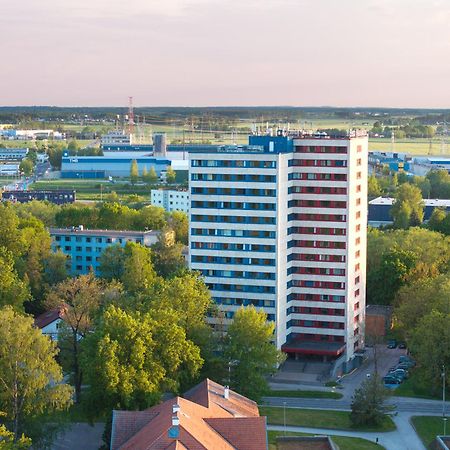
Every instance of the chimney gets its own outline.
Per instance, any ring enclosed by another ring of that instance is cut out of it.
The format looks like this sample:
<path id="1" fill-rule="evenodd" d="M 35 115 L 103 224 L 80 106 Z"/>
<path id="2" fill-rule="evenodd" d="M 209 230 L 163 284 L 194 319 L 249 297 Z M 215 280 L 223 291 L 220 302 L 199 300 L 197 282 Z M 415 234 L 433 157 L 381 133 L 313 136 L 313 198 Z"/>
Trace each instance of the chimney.
<path id="1" fill-rule="evenodd" d="M 172 406 L 172 411 L 171 426 L 168 431 L 168 437 L 172 439 L 178 439 L 179 435 L 179 428 L 180 420 L 178 416 L 178 412 L 180 411 L 180 407 L 177 403 Z"/>
<path id="2" fill-rule="evenodd" d="M 225 386 L 224 389 L 224 397 L 225 399 L 229 399 L 229 386 Z"/>

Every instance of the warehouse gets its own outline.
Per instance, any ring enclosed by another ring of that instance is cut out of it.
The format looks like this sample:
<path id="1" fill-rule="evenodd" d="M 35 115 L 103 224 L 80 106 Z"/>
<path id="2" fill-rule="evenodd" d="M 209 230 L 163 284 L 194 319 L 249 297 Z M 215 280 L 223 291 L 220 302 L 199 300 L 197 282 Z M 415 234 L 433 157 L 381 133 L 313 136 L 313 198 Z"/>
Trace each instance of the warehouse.
<path id="1" fill-rule="evenodd" d="M 69 156 L 67 152 L 62 157 L 61 178 L 92 179 L 102 179 L 110 177 L 129 177 L 132 162 L 136 160 L 141 175 L 145 167 L 148 172 L 151 168 L 154 168 L 159 177 L 167 168 L 171 164 L 171 160 L 164 158 L 156 158 L 152 155 L 140 152 L 104 152 L 104 156 Z"/>

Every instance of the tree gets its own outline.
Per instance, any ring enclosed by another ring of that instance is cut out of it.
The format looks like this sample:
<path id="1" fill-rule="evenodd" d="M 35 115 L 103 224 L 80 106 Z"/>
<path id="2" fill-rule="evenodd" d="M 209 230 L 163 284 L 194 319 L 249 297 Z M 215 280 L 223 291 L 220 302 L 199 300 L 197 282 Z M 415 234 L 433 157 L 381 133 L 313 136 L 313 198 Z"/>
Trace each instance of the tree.
<path id="1" fill-rule="evenodd" d="M 55 360 L 58 351 L 55 343 L 41 333 L 39 329 L 35 328 L 31 317 L 18 314 L 10 307 L 5 307 L 0 310 L 0 407 L 6 414 L 16 441 L 24 433 L 32 438 L 36 445 L 39 437 L 35 435 L 36 430 L 33 430 L 33 421 L 51 419 L 50 413 L 66 409 L 71 405 L 72 388 L 62 382 L 62 370 Z M 39 430 L 42 438 L 46 431 L 44 424 L 40 423 Z"/>
<path id="2" fill-rule="evenodd" d="M 380 186 L 377 179 L 373 173 L 368 179 L 368 195 L 370 198 L 374 198 L 380 196 L 382 193 Z"/>
<path id="3" fill-rule="evenodd" d="M 59 250 L 59 251 L 50 254 L 45 258 L 44 263 L 44 279 L 47 285 L 52 286 L 66 279 L 69 275 L 68 270 L 68 266 L 70 261 L 70 257 Z"/>
<path id="4" fill-rule="evenodd" d="M 186 336 L 184 329 L 177 324 L 178 320 L 175 312 L 171 310 L 161 310 L 144 313 L 137 312 L 129 313 L 110 305 L 105 311 L 99 327 L 85 341 L 86 351 L 84 355 L 84 365 L 90 387 L 90 401 L 95 412 L 116 408 L 123 409 L 142 409 L 155 404 L 166 389 L 178 390 L 180 373 L 186 372 L 193 376 L 200 370 L 202 363 L 199 350 Z"/>
<path id="5" fill-rule="evenodd" d="M 161 233 L 160 237 L 157 243 L 152 246 L 152 258 L 155 270 L 158 275 L 164 278 L 174 277 L 186 268 L 186 261 L 184 255 L 183 256 L 184 245 L 180 243 L 175 243 L 167 244 L 163 237 L 164 233 Z"/>
<path id="6" fill-rule="evenodd" d="M 134 184 L 138 181 L 139 175 L 139 171 L 137 161 L 134 159 L 131 164 L 130 171 L 130 179 L 132 184 Z"/>
<path id="7" fill-rule="evenodd" d="M 438 393 L 442 384 L 441 374 L 443 365 L 449 368 L 450 364 L 450 309 L 448 305 L 449 300 L 447 296 L 446 300 L 447 304 L 446 311 L 442 312 L 434 310 L 425 316 L 421 318 L 417 326 L 414 330 L 410 342 L 410 349 L 417 358 L 420 363 L 425 376 L 429 384 L 431 393 Z M 446 386 L 450 380 L 449 371 L 447 371 Z"/>
<path id="8" fill-rule="evenodd" d="M 14 263 L 12 253 L 3 247 L 0 247 L 0 307 L 8 305 L 12 306 L 17 311 L 21 311 L 23 308 L 23 303 L 31 297 L 27 283 L 21 280 L 14 268 Z"/>
<path id="9" fill-rule="evenodd" d="M 0 450 L 28 450 L 31 446 L 31 440 L 23 435 L 19 438 L 15 440 L 14 437 L 14 433 L 8 430 L 5 425 L 0 424 Z M 0 412 L 0 417 L 5 416 L 5 413 Z"/>
<path id="10" fill-rule="evenodd" d="M 128 242 L 125 247 L 125 258 L 123 268 L 122 282 L 126 291 L 131 295 L 135 295 L 141 293 L 148 292 L 154 284 L 156 279 L 156 274 L 151 259 L 151 250 L 139 244 Z"/>
<path id="11" fill-rule="evenodd" d="M 172 184 L 175 183 L 176 179 L 176 173 L 173 168 L 169 165 L 168 167 L 167 165 L 166 176 L 166 180 L 168 184 Z"/>
<path id="12" fill-rule="evenodd" d="M 408 281 L 408 277 L 416 266 L 417 258 L 413 252 L 394 247 L 382 255 L 382 260 L 381 264 L 377 270 L 371 270 L 368 275 L 368 289 L 374 287 L 370 292 L 370 302 L 374 304 L 383 305 L 388 305 L 392 304 L 394 298 L 400 287 Z"/>
<path id="13" fill-rule="evenodd" d="M 102 291 L 103 287 L 100 281 L 95 278 L 92 274 L 88 274 L 66 280 L 58 284 L 48 293 L 46 303 L 48 308 L 63 308 L 63 316 L 64 318 L 61 336 L 59 340 L 61 351 L 61 358 L 66 368 L 70 369 L 74 381 L 76 402 L 80 403 L 81 389 L 83 375 L 80 363 L 80 353 L 81 351 L 80 340 L 93 330 L 94 321 L 94 317 L 100 306 L 102 298 Z"/>
<path id="14" fill-rule="evenodd" d="M 76 140 L 71 140 L 68 144 L 67 149 L 73 154 L 77 154 L 75 153 L 79 150 L 79 146 Z"/>
<path id="15" fill-rule="evenodd" d="M 165 212 L 163 208 L 155 206 L 146 206 L 140 210 L 134 220 L 134 228 L 142 230 L 160 230 L 167 226 L 167 223 L 165 217 Z"/>
<path id="16" fill-rule="evenodd" d="M 439 232 L 443 232 L 443 223 L 447 216 L 446 210 L 443 208 L 434 207 L 432 214 L 427 224 L 427 226 L 430 230 Z"/>
<path id="17" fill-rule="evenodd" d="M 158 178 L 159 179 L 155 169 L 153 165 L 149 170 L 147 180 L 150 184 L 154 184 L 158 182 Z"/>
<path id="18" fill-rule="evenodd" d="M 25 176 L 29 176 L 33 173 L 34 169 L 34 164 L 32 160 L 28 158 L 24 158 L 19 165 L 19 170 L 24 173 Z"/>
<path id="19" fill-rule="evenodd" d="M 258 401 L 268 389 L 267 376 L 276 372 L 278 366 L 284 359 L 282 352 L 278 351 L 272 342 L 275 326 L 273 322 L 267 322 L 267 315 L 263 312 L 251 307 L 242 307 L 235 313 L 233 323 L 229 326 L 224 355 L 227 362 L 233 365 L 231 372 L 231 387 L 243 395 Z"/>
<path id="20" fill-rule="evenodd" d="M 424 205 L 420 189 L 416 186 L 407 183 L 403 183 L 397 190 L 395 201 L 391 209 L 391 214 L 394 220 L 394 227 L 399 228 L 407 228 L 411 225 L 419 225 L 422 223 L 424 214 Z"/>
<path id="21" fill-rule="evenodd" d="M 112 203 L 119 203 L 120 201 L 119 195 L 114 191 L 111 191 L 110 193 L 106 195 L 106 201 Z"/>
<path id="22" fill-rule="evenodd" d="M 361 387 L 356 390 L 353 397 L 351 406 L 350 421 L 356 426 L 366 425 L 375 426 L 382 423 L 388 409 L 385 405 L 385 401 L 387 397 L 387 392 L 378 376 L 375 375 L 363 382 Z"/>
<path id="23" fill-rule="evenodd" d="M 188 245 L 189 220 L 187 214 L 181 211 L 173 211 L 168 218 L 168 223 L 170 228 L 172 228 L 175 232 L 175 236 L 177 241 L 183 243 L 184 245 Z"/>
<path id="24" fill-rule="evenodd" d="M 144 182 L 145 182 L 148 176 L 148 171 L 146 166 L 145 165 L 142 171 L 141 177 Z"/>
<path id="25" fill-rule="evenodd" d="M 103 252 L 100 257 L 100 261 L 99 270 L 101 277 L 109 281 L 116 280 L 121 280 L 124 272 L 125 252 L 124 248 L 120 244 L 116 244 L 106 248 Z"/>

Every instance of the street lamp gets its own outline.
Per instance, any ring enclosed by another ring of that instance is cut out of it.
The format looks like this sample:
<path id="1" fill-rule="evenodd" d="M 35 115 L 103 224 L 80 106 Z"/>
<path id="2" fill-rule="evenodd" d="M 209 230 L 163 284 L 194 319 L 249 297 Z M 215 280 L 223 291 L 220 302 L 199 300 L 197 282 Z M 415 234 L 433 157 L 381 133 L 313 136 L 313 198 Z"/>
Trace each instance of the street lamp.
<path id="1" fill-rule="evenodd" d="M 446 416 L 445 399 L 445 376 L 446 378 L 445 364 L 443 364 L 442 367 L 442 375 L 441 373 L 442 379 L 442 410 L 443 424 L 444 432 L 443 434 L 445 437 L 446 433 L 446 424 L 447 420 Z"/>
<path id="2" fill-rule="evenodd" d="M 284 431 L 284 436 L 286 436 L 286 403 L 284 400 L 283 405 L 283 415 Z"/>

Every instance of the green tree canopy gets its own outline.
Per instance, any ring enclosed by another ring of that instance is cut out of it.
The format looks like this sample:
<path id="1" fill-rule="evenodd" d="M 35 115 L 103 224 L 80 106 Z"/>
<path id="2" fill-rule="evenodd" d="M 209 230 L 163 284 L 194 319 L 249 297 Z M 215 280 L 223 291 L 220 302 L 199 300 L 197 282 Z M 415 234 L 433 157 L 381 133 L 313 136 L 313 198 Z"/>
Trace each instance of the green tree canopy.
<path id="1" fill-rule="evenodd" d="M 395 197 L 395 201 L 391 209 L 391 214 L 394 220 L 394 227 L 399 228 L 407 228 L 410 226 L 416 226 L 421 224 L 423 220 L 424 210 L 424 205 L 421 192 L 419 188 L 408 183 L 403 183 L 398 189 Z"/>
<path id="2" fill-rule="evenodd" d="M 368 181 L 368 194 L 369 198 L 374 198 L 380 196 L 382 193 L 378 180 L 374 174 L 373 174 L 369 176 Z"/>
<path id="3" fill-rule="evenodd" d="M 39 329 L 35 328 L 31 317 L 18 314 L 10 307 L 0 308 L 0 409 L 5 412 L 16 440 L 24 433 L 32 438 L 36 445 L 39 439 L 45 436 L 45 427 L 41 421 L 39 428 L 40 436 L 35 436 L 36 430 L 32 425 L 38 418 L 42 420 L 46 417 L 51 420 L 50 412 L 67 409 L 71 405 L 72 388 L 62 382 L 62 372 L 55 359 L 58 352 L 55 343 L 41 333 Z"/>
<path id="4" fill-rule="evenodd" d="M 180 374 L 185 371 L 194 376 L 200 369 L 203 362 L 198 348 L 187 339 L 184 329 L 180 326 L 175 312 L 171 310 L 161 310 L 144 313 L 137 312 L 129 313 L 110 305 L 104 313 L 101 323 L 94 333 L 89 336 L 83 344 L 86 348 L 84 363 L 90 387 L 90 400 L 96 412 L 113 408 L 128 409 L 145 408 L 157 402 L 165 389 L 178 390 Z"/>
<path id="5" fill-rule="evenodd" d="M 80 342 L 80 338 L 84 338 L 88 332 L 92 331 L 94 327 L 94 318 L 101 305 L 103 287 L 102 283 L 91 274 L 89 274 L 65 280 L 53 287 L 47 296 L 46 303 L 49 309 L 56 308 L 63 308 L 64 314 L 63 332 L 59 341 L 61 352 L 61 357 L 66 367 L 73 375 L 76 399 L 77 403 L 80 401 L 83 376 L 80 363 L 80 355 L 81 349 Z"/>
<path id="6" fill-rule="evenodd" d="M 272 342 L 274 335 L 275 326 L 273 322 L 267 322 L 267 315 L 251 306 L 241 308 L 235 313 L 233 322 L 229 325 L 227 340 L 224 353 L 225 361 L 232 365 L 231 370 L 231 387 L 243 395 L 258 401 L 268 389 L 267 376 L 276 372 L 278 366 L 284 359 L 284 355 L 276 349 Z"/>
<path id="7" fill-rule="evenodd" d="M 167 183 L 171 184 L 175 183 L 176 179 L 176 173 L 173 168 L 169 165 L 168 167 L 167 165 L 166 175 L 166 179 Z"/>
<path id="8" fill-rule="evenodd" d="M 366 425 L 375 426 L 382 423 L 386 413 L 388 410 L 385 405 L 385 401 L 387 397 L 387 391 L 378 376 L 372 376 L 372 377 L 364 381 L 361 386 L 355 392 L 352 401 L 350 418 L 352 423 L 356 426 Z"/>
<path id="9" fill-rule="evenodd" d="M 130 179 L 132 184 L 134 184 L 138 181 L 139 177 L 139 172 L 138 165 L 136 160 L 133 160 L 131 164 L 130 171 Z"/>

